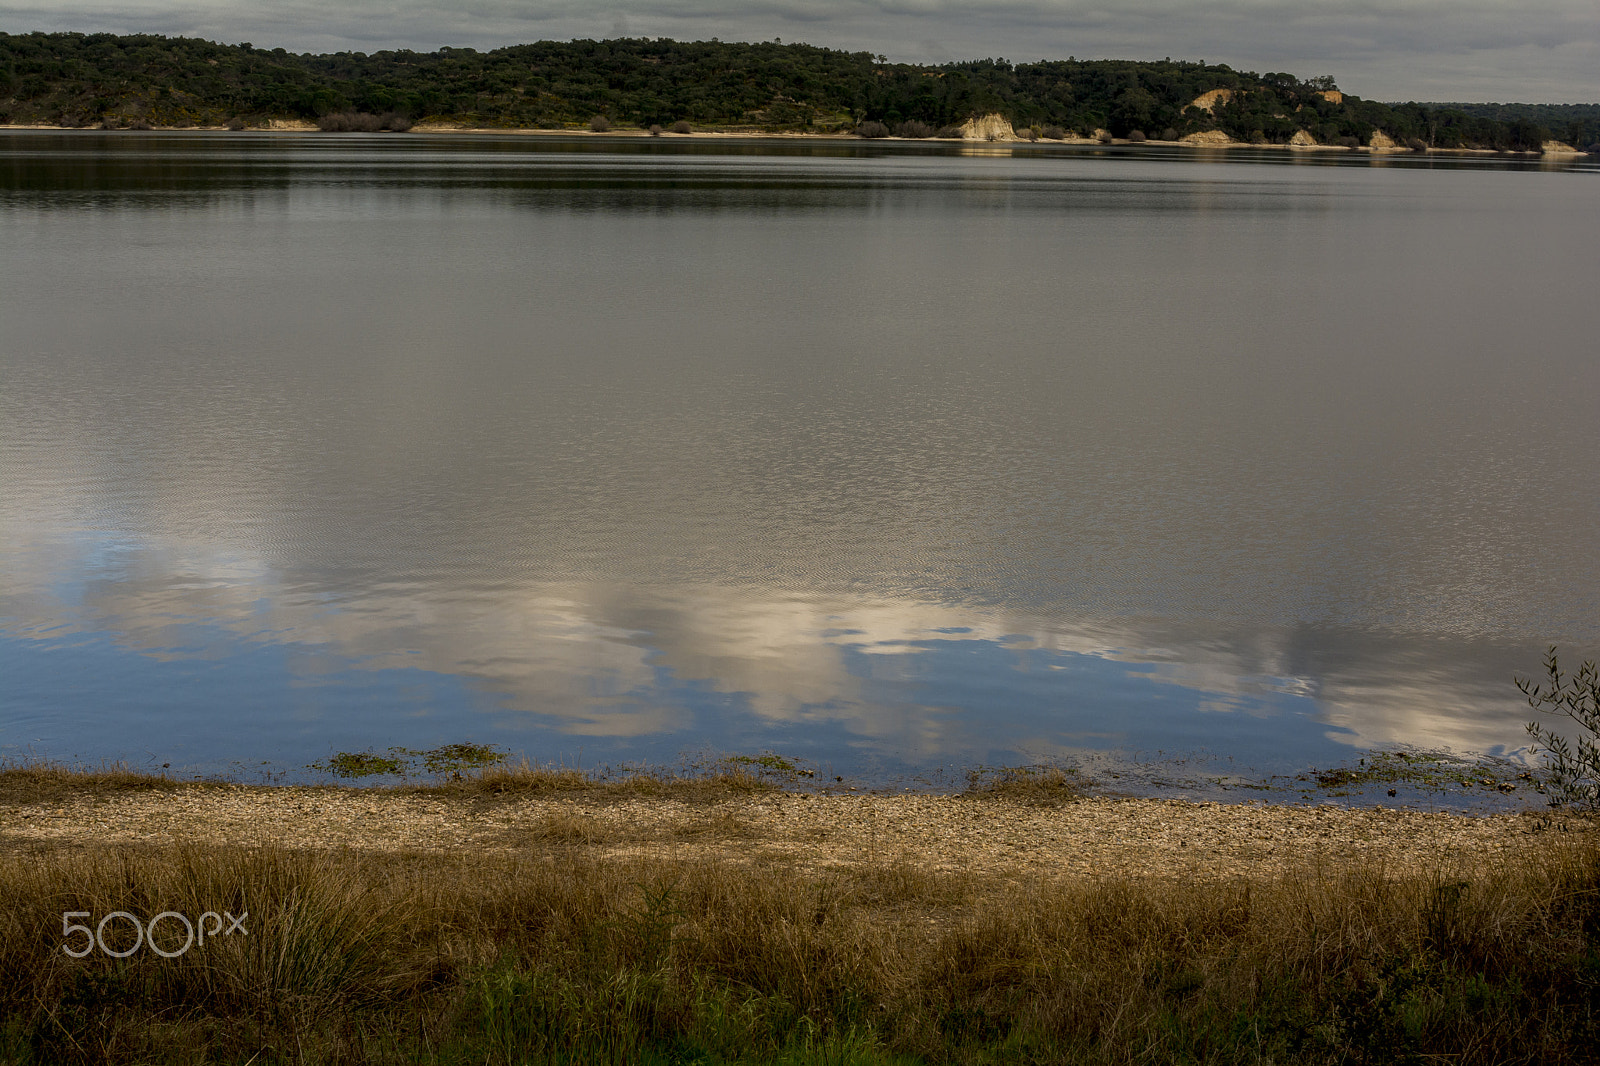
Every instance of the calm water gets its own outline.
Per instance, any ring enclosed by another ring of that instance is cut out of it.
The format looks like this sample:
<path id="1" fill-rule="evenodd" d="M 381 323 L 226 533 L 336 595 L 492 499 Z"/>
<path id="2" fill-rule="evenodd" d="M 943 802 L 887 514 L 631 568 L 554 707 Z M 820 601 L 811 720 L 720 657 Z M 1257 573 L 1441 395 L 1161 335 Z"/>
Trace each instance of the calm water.
<path id="1" fill-rule="evenodd" d="M 1594 165 L 1344 158 L 1340 156 L 816 143 L 0 132 L 0 754 L 163 763 L 200 773 L 261 764 L 293 769 L 335 750 L 475 740 L 582 764 L 772 749 L 867 779 L 939 767 L 1154 750 L 1202 754 L 1256 774 L 1334 761 L 1376 745 L 1514 752 L 1528 713 L 1510 682 L 1557 642 L 1575 657 L 1600 652 L 1600 365 L 1595 312 L 1600 190 Z"/>

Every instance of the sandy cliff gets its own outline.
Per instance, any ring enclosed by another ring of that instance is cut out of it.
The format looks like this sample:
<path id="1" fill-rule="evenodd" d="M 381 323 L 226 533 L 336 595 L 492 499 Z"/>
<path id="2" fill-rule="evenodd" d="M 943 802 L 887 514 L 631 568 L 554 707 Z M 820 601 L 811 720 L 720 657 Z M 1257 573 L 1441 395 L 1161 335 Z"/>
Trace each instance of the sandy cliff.
<path id="1" fill-rule="evenodd" d="M 1181 138 L 1180 143 L 1201 146 L 1225 146 L 1232 143 L 1227 134 L 1220 130 L 1209 130 L 1189 134 Z"/>
<path id="2" fill-rule="evenodd" d="M 1017 139 L 1012 124 L 997 112 L 968 119 L 961 127 L 961 137 L 965 140 L 988 141 L 1011 141 Z"/>
<path id="3" fill-rule="evenodd" d="M 1207 92 L 1199 96 L 1192 101 L 1190 106 L 1214 113 L 1215 107 L 1219 104 L 1226 104 L 1234 97 L 1234 90 L 1223 88 L 1219 88 Z"/>

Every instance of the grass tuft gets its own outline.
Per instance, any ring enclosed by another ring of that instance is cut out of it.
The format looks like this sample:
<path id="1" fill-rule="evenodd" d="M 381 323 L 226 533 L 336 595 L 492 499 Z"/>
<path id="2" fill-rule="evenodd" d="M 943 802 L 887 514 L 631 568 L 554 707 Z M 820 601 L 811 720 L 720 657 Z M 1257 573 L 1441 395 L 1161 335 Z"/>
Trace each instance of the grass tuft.
<path id="1" fill-rule="evenodd" d="M 975 799 L 1002 799 L 1033 806 L 1051 807 L 1076 802 L 1081 798 L 1085 782 L 1079 778 L 1077 769 L 1051 766 L 1015 766 L 1017 767 L 979 768 L 968 773 L 968 786 L 963 795 Z"/>

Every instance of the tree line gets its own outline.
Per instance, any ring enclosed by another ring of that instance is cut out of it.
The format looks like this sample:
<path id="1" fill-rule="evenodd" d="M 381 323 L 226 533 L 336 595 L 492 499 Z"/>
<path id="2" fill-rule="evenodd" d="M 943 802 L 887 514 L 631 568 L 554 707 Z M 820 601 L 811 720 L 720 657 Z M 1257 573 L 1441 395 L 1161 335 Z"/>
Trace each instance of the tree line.
<path id="1" fill-rule="evenodd" d="M 924 135 L 982 113 L 999 112 L 1020 128 L 1174 137 L 1216 129 L 1237 140 L 1282 144 L 1302 129 L 1322 143 L 1366 141 L 1375 129 L 1414 146 L 1534 150 L 1554 136 L 1582 146 L 1600 138 L 1600 112 L 1496 114 L 1481 109 L 1500 105 L 1384 104 L 1339 93 L 1333 77 L 1235 71 L 1226 65 L 1184 61 L 1063 60 L 1015 65 L 998 58 L 930 65 L 891 63 L 882 56 L 798 44 L 642 39 L 547 41 L 480 52 L 469 48 L 315 55 L 154 35 L 0 33 L 0 122 L 69 125 L 238 125 L 271 119 L 320 119 L 350 113 L 397 116 L 394 127 L 424 118 L 503 128 L 565 128 L 601 119 L 611 126 L 673 125 L 825 131 L 851 130 L 868 123 Z M 1223 89 L 1210 109 L 1194 106 L 1197 97 Z"/>

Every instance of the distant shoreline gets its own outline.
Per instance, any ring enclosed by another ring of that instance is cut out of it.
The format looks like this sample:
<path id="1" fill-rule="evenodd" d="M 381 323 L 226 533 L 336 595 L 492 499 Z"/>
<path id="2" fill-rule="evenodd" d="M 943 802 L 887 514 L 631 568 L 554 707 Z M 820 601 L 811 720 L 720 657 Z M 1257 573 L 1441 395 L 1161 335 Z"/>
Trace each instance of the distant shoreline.
<path id="1" fill-rule="evenodd" d="M 614 129 L 601 132 L 579 129 L 508 128 L 457 126 L 425 123 L 413 126 L 407 133 L 429 135 L 448 134 L 582 137 L 604 139 L 724 140 L 785 140 L 959 144 L 975 147 L 996 148 L 1023 145 L 1045 146 L 1154 147 L 1192 149 L 1201 151 L 1239 149 L 1278 150 L 1294 152 L 1337 152 L 1378 156 L 1428 155 L 1567 159 L 1587 156 L 1585 151 L 1558 152 L 1500 151 L 1492 149 L 1383 147 L 1330 145 L 1260 144 L 1238 141 L 1200 143 L 1151 139 L 1138 142 L 1116 137 L 1108 141 L 1090 138 L 983 140 L 941 137 L 911 138 L 897 137 L 865 138 L 850 132 L 821 133 L 731 128 L 655 135 L 644 129 Z M 246 126 L 244 130 L 228 130 L 226 126 L 154 127 L 147 130 L 109 130 L 99 127 L 78 127 L 43 124 L 0 124 L 0 130 L 28 130 L 85 133 L 200 133 L 209 132 L 322 133 L 313 122 L 279 122 L 263 126 Z"/>

